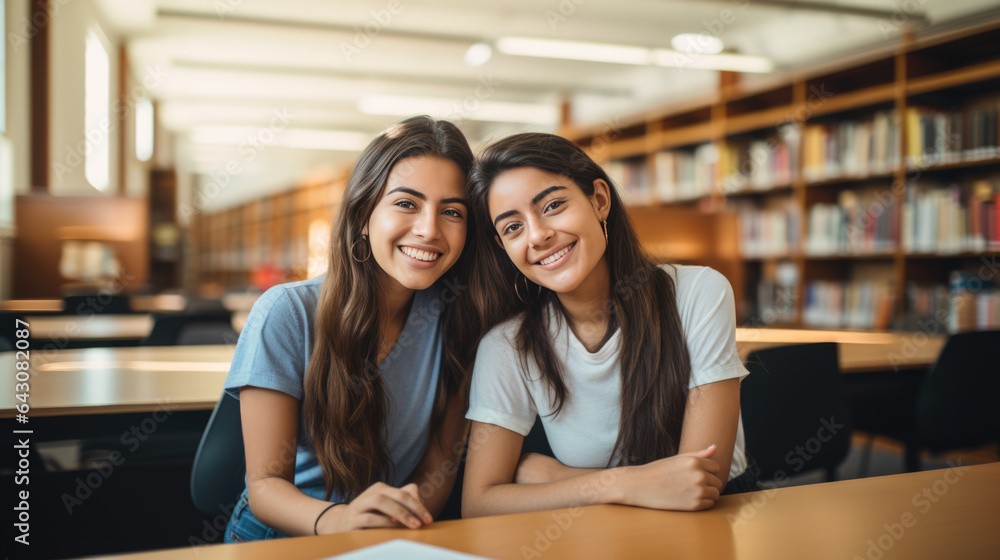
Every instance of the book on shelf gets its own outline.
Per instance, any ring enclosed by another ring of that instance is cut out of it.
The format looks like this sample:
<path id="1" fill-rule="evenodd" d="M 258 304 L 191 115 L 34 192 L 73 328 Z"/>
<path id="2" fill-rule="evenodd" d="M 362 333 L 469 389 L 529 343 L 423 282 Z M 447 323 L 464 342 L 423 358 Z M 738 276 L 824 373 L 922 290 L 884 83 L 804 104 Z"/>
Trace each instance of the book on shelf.
<path id="1" fill-rule="evenodd" d="M 650 188 L 647 164 L 642 157 L 620 160 L 613 160 L 604 166 L 605 171 L 611 179 L 624 203 L 628 205 L 635 205 L 648 204 L 654 201 Z"/>
<path id="2" fill-rule="evenodd" d="M 798 276 L 798 269 L 794 263 L 789 261 L 784 261 L 776 265 L 773 278 L 762 278 L 757 282 L 755 308 L 750 311 L 749 324 L 763 324 L 768 325 L 778 323 L 794 323 L 796 316 L 796 295 Z"/>
<path id="3" fill-rule="evenodd" d="M 894 110 L 875 112 L 870 118 L 862 120 L 844 120 L 836 122 L 808 124 L 802 133 L 803 177 L 808 181 L 817 181 L 842 177 L 860 177 L 891 172 L 899 161 L 900 147 L 899 123 Z"/>
<path id="4" fill-rule="evenodd" d="M 661 201 L 688 200 L 711 194 L 716 182 L 719 154 L 713 143 L 705 143 L 691 149 L 659 151 L 654 157 L 654 172 L 656 183 L 656 197 Z"/>
<path id="5" fill-rule="evenodd" d="M 951 273 L 949 287 L 943 284 L 929 285 L 922 285 L 912 282 L 907 285 L 907 302 L 906 327 L 931 333 L 942 332 L 954 333 L 978 330 L 990 330 L 1000 328 L 1000 292 L 994 279 L 982 277 L 978 271 L 966 271 L 956 270 Z"/>
<path id="6" fill-rule="evenodd" d="M 784 125 L 779 129 L 779 133 L 764 139 L 745 140 L 733 139 L 727 141 L 720 156 L 719 166 L 725 192 L 729 193 L 750 190 L 767 190 L 779 186 L 790 185 L 793 179 L 793 171 L 796 167 L 798 136 L 797 128 L 792 125 Z"/>
<path id="7" fill-rule="evenodd" d="M 739 240 L 741 255 L 749 258 L 779 256 L 787 256 L 798 250 L 799 224 L 800 219 L 799 214 L 794 207 L 790 206 L 786 208 L 761 208 L 745 207 L 738 210 L 740 236 Z"/>
<path id="8" fill-rule="evenodd" d="M 913 253 L 950 253 L 974 251 L 1000 250 L 1000 181 L 979 180 L 964 190 L 957 182 L 946 186 L 922 181 L 908 183 L 903 208 L 902 239 L 904 250 Z"/>
<path id="9" fill-rule="evenodd" d="M 846 282 L 814 281 L 807 284 L 803 317 L 803 323 L 808 326 L 831 328 L 860 328 L 885 329 L 889 327 L 893 314 L 895 300 L 892 283 L 888 281 L 852 281 Z"/>
<path id="10" fill-rule="evenodd" d="M 840 191 L 837 204 L 818 203 L 809 208 L 807 238 L 805 242 L 805 253 L 811 256 L 881 253 L 895 250 L 898 241 L 899 213 L 891 188 L 857 193 L 851 190 Z"/>
<path id="11" fill-rule="evenodd" d="M 1000 156 L 1000 140 L 998 130 L 1000 126 L 1000 97 L 958 106 L 950 107 L 910 106 L 906 110 L 907 130 L 906 164 L 911 169 L 956 162 L 993 158 Z"/>

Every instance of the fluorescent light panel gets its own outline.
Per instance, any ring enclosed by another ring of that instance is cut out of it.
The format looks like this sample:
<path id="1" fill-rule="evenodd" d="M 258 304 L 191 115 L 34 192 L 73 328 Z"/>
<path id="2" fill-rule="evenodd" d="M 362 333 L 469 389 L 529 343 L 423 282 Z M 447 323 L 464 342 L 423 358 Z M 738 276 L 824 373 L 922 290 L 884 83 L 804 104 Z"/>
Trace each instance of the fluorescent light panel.
<path id="1" fill-rule="evenodd" d="M 558 113 L 556 107 L 549 105 L 487 101 L 473 98 L 464 100 L 439 98 L 402 96 L 371 95 L 362 97 L 358 103 L 358 108 L 362 113 L 374 115 L 404 116 L 418 114 L 427 114 L 437 118 L 457 120 L 470 120 L 496 122 L 505 122 L 550 125 L 558 122 Z"/>
<path id="2" fill-rule="evenodd" d="M 506 37 L 497 40 L 496 45 L 500 52 L 511 55 L 636 65 L 654 65 L 666 67 L 737 71 L 742 72 L 765 73 L 773 70 L 773 63 L 765 57 L 727 53 L 712 54 L 704 53 L 686 53 L 668 49 L 651 49 L 636 46 L 517 37 Z"/>
<path id="3" fill-rule="evenodd" d="M 294 129 L 290 128 L 272 133 L 274 139 L 266 145 L 305 149 L 343 151 L 361 151 L 370 140 L 370 136 L 361 132 L 306 129 Z M 241 145 L 247 143 L 249 138 L 257 138 L 259 144 L 262 131 L 268 129 L 264 127 L 216 126 L 211 125 L 193 127 L 189 135 L 189 140 L 195 144 L 218 145 Z"/>

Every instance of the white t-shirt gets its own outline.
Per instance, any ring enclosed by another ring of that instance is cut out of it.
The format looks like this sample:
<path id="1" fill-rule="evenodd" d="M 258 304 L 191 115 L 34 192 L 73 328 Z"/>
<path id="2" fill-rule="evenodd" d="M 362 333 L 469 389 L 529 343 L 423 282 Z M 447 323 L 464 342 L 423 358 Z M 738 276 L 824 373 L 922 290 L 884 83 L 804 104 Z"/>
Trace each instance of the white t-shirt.
<path id="1" fill-rule="evenodd" d="M 567 397 L 560 413 L 553 417 L 548 387 L 532 359 L 527 376 L 522 373 L 522 364 L 514 342 L 521 320 L 518 316 L 496 326 L 481 340 L 475 363 L 467 419 L 496 425 L 526 436 L 539 414 L 555 458 L 567 466 L 581 468 L 606 468 L 618 435 L 620 415 L 620 369 L 619 365 L 620 329 L 595 353 L 590 353 L 573 333 L 563 316 L 550 322 L 554 352 L 563 365 Z M 735 306 L 732 288 L 724 276 L 709 267 L 673 265 L 663 267 L 675 280 L 678 309 L 691 361 L 690 387 L 748 375 L 737 353 L 735 337 Z M 740 417 L 729 479 L 742 474 L 746 467 L 744 432 Z M 549 313 L 561 313 L 550 306 Z"/>

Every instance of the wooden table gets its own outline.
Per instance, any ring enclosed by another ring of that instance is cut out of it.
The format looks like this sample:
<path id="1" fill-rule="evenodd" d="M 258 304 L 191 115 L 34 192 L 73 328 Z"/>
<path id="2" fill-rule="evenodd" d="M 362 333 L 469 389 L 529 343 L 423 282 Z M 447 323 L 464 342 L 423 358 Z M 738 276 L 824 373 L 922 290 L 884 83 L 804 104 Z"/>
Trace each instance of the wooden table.
<path id="1" fill-rule="evenodd" d="M 174 410 L 198 410 L 211 409 L 219 398 L 235 347 L 230 345 L 142 347 L 126 348 L 98 348 L 33 352 L 30 356 L 30 416 L 61 416 L 81 414 L 102 414 L 151 411 L 168 403 Z M 0 418 L 12 418 L 16 413 L 15 407 L 18 403 L 14 393 L 14 379 L 9 383 L 0 383 Z M 0 371 L 13 372 L 16 353 L 12 352 L 0 353 Z"/>
<path id="2" fill-rule="evenodd" d="M 820 559 L 883 558 L 887 559 L 1000 558 L 1000 462 L 983 465 L 777 489 L 721 498 L 714 509 L 694 513 L 658 511 L 620 506 L 597 506 L 435 523 L 421 530 L 368 530 L 336 535 L 179 549 L 114 556 L 115 560 L 159 560 L 194 557 L 200 560 L 261 559 L 304 560 L 318 559 L 394 539 L 403 538 L 490 558 L 509 559 L 542 558 L 546 560 L 598 558 L 688 558 L 760 560 L 815 558 Z"/>
<path id="3" fill-rule="evenodd" d="M 107 315 L 91 314 L 93 315 L 69 315 L 27 316 L 23 319 L 29 323 L 32 337 L 37 340 L 140 340 L 146 338 L 152 331 L 154 320 L 151 314 Z"/>
<path id="4" fill-rule="evenodd" d="M 946 334 L 930 336 L 923 333 L 842 331 L 752 328 L 736 328 L 738 353 L 744 361 L 753 350 L 777 346 L 818 342 L 837 342 L 841 373 L 857 373 L 903 369 L 923 369 L 933 364 L 947 340 Z"/>
<path id="5" fill-rule="evenodd" d="M 91 348 L 76 350 L 54 350 L 31 354 L 31 415 L 60 415 L 150 411 L 167 400 L 182 409 L 212 409 L 219 397 L 235 347 L 227 345 L 184 347 Z M 847 373 L 893 369 L 893 356 L 906 360 L 900 367 L 923 368 L 933 363 L 945 341 L 943 336 L 922 340 L 914 335 L 771 329 L 741 329 L 736 330 L 739 352 L 743 359 L 754 349 L 804 342 L 838 341 L 842 370 Z M 0 419 L 15 416 L 14 385 L 0 383 Z M 14 353 L 0 353 L 0 371 L 14 371 Z"/>

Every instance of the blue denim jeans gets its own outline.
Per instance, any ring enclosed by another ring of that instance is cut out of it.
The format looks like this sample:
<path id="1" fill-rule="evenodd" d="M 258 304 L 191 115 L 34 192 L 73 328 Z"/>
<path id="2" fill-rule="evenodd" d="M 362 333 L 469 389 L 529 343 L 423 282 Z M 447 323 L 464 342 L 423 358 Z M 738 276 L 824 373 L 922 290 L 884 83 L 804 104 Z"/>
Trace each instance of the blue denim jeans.
<path id="1" fill-rule="evenodd" d="M 287 536 L 262 523 L 254 517 L 248 505 L 248 493 L 244 490 L 232 513 L 224 535 L 224 543 L 232 543 L 281 538 Z"/>

